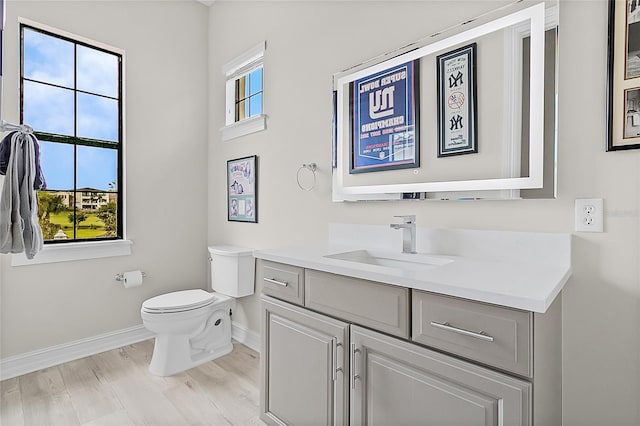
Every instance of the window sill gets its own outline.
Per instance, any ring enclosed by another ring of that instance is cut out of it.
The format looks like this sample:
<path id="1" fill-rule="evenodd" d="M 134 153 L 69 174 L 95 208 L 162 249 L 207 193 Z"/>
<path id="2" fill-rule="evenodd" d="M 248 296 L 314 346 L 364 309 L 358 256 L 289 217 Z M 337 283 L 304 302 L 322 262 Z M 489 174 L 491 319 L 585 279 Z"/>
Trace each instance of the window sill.
<path id="1" fill-rule="evenodd" d="M 116 240 L 114 241 L 104 241 L 73 243 L 53 245 L 46 245 L 32 260 L 28 260 L 23 253 L 12 255 L 11 266 L 20 266 L 81 260 L 130 255 L 133 242 L 129 240 Z"/>
<path id="2" fill-rule="evenodd" d="M 225 141 L 249 134 L 264 130 L 266 129 L 266 115 L 263 114 L 258 116 L 252 117 L 226 126 L 220 129 L 222 133 L 222 140 Z"/>

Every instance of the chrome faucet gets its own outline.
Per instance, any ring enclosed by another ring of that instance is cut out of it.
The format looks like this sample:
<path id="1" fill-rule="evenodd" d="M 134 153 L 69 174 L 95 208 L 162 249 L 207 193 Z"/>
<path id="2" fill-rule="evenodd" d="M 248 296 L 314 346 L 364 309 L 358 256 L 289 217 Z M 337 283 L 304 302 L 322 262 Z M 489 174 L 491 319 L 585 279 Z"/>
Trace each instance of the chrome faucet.
<path id="1" fill-rule="evenodd" d="M 402 253 L 416 253 L 416 215 L 405 215 L 403 216 L 393 216 L 404 219 L 402 224 L 395 224 L 393 223 L 389 225 L 393 229 L 402 229 L 403 234 L 402 235 L 403 240 Z"/>

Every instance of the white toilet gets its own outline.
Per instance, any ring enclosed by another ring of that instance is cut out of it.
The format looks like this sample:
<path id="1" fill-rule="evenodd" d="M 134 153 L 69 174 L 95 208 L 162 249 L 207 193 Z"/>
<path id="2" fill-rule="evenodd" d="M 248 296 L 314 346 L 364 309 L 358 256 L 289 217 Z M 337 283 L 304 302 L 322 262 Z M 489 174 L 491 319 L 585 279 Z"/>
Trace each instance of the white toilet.
<path id="1" fill-rule="evenodd" d="M 231 333 L 231 316 L 232 298 L 247 296 L 254 293 L 254 260 L 251 249 L 231 246 L 214 246 L 209 248 L 211 268 L 211 282 L 213 293 L 198 289 L 173 292 L 151 298 L 142 303 L 141 314 L 144 326 L 156 334 L 154 350 L 149 369 L 151 373 L 160 376 L 169 376 L 189 369 L 232 352 Z"/>

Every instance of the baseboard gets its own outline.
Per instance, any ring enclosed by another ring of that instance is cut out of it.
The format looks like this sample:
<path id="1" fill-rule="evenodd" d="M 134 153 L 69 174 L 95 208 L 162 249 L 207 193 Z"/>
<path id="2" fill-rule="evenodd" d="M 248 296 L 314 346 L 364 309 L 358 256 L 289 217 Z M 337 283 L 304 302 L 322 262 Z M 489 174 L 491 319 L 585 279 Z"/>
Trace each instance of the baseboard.
<path id="1" fill-rule="evenodd" d="M 85 357 L 149 339 L 153 337 L 153 333 L 145 329 L 143 324 L 125 329 L 46 348 L 6 358 L 0 360 L 0 380 L 4 380 Z"/>
<path id="2" fill-rule="evenodd" d="M 12 378 L 57 365 L 149 339 L 154 337 L 153 333 L 147 330 L 143 325 L 140 325 L 121 330 L 46 348 L 6 358 L 0 360 L 0 381 Z M 237 341 L 258 352 L 260 351 L 260 335 L 236 323 L 232 323 L 232 338 Z"/>
<path id="3" fill-rule="evenodd" d="M 232 338 L 238 342 L 243 344 L 253 350 L 259 353 L 261 340 L 260 334 L 250 330 L 243 326 L 235 322 L 232 322 Z"/>

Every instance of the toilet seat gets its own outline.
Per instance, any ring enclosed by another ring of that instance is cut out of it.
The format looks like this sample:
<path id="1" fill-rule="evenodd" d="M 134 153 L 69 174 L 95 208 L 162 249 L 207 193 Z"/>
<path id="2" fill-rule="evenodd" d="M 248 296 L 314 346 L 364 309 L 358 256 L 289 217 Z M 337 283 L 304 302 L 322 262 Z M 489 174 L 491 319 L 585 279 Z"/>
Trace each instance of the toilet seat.
<path id="1" fill-rule="evenodd" d="M 215 295 L 201 289 L 189 290 L 178 291 L 160 295 L 149 299 L 144 302 L 142 306 L 142 311 L 148 313 L 172 313 L 181 312 L 203 308 L 213 303 L 218 299 Z"/>

